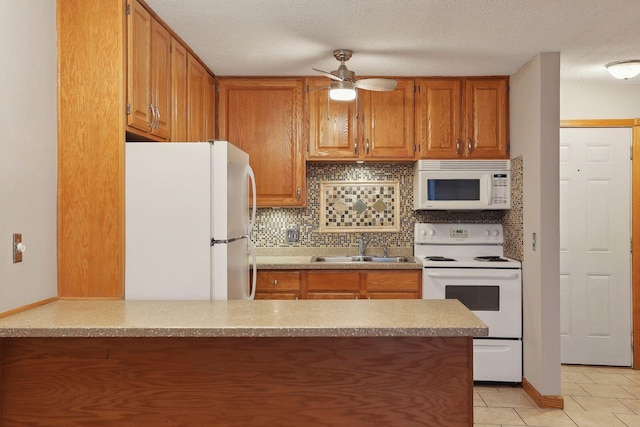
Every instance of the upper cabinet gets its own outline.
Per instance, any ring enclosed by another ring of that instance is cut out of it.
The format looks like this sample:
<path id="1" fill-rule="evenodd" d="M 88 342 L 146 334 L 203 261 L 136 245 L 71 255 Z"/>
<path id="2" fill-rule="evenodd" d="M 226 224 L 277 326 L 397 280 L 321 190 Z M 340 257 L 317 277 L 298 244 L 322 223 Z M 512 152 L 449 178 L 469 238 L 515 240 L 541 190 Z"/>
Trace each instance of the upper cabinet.
<path id="1" fill-rule="evenodd" d="M 213 77 L 202 63 L 148 10 L 137 1 L 130 0 L 127 10 L 127 39 L 128 43 L 127 64 L 127 132 L 135 139 L 158 141 L 205 141 L 215 136 L 214 86 Z"/>
<path id="2" fill-rule="evenodd" d="M 172 37 L 171 44 L 171 79 L 172 101 L 171 126 L 171 141 L 188 141 L 187 136 L 187 110 L 188 105 L 187 88 L 187 49 L 176 39 Z"/>
<path id="3" fill-rule="evenodd" d="M 487 158 L 509 158 L 508 131 L 508 77 L 474 77 L 472 78 L 425 78 L 416 81 L 416 136 L 418 148 L 418 157 L 426 159 Z"/>
<path id="4" fill-rule="evenodd" d="M 257 79 L 223 78 L 218 81 L 219 87 L 218 120 L 219 138 L 229 141 L 249 154 L 251 165 L 256 175 L 257 193 L 257 207 L 291 206 L 296 207 L 305 206 L 305 158 L 301 139 L 303 124 L 302 110 L 303 96 L 303 81 L 298 78 L 263 78 Z"/>
<path id="5" fill-rule="evenodd" d="M 171 65 L 170 61 L 171 39 L 170 33 L 159 23 L 138 2 L 132 1 L 128 17 L 128 62 L 127 123 L 130 127 L 161 140 L 168 140 L 170 136 L 171 108 Z"/>
<path id="6" fill-rule="evenodd" d="M 187 83 L 188 105 L 187 109 L 188 113 L 188 122 L 187 135 L 188 141 L 207 141 L 206 126 L 206 99 L 205 95 L 207 74 L 203 66 L 198 63 L 193 56 L 189 53 L 187 63 Z"/>
<path id="7" fill-rule="evenodd" d="M 352 159 L 373 160 L 411 160 L 414 156 L 414 84 L 412 79 L 399 79 L 397 88 L 391 92 L 379 92 L 359 90 L 357 101 L 333 101 L 328 98 L 328 89 L 329 81 L 325 78 L 307 78 L 306 82 L 307 90 L 307 112 L 309 119 L 309 160 L 348 160 Z"/>
<path id="8" fill-rule="evenodd" d="M 398 84 L 395 90 L 390 92 L 383 92 L 364 90 L 358 90 L 360 113 L 360 123 L 362 127 L 360 138 L 362 142 L 360 149 L 360 156 L 370 160 L 412 159 L 414 155 L 414 81 L 410 79 L 398 79 Z"/>

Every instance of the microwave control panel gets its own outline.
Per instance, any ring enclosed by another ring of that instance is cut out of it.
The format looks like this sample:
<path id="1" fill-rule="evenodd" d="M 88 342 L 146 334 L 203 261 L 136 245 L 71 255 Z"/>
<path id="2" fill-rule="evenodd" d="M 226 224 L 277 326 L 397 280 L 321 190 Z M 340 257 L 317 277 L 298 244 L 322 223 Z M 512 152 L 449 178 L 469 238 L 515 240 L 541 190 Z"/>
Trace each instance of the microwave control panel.
<path id="1" fill-rule="evenodd" d="M 492 194 L 491 201 L 492 205 L 503 205 L 508 203 L 509 199 L 509 194 L 510 188 L 508 180 L 509 180 L 508 174 L 504 173 L 494 173 L 492 176 Z"/>

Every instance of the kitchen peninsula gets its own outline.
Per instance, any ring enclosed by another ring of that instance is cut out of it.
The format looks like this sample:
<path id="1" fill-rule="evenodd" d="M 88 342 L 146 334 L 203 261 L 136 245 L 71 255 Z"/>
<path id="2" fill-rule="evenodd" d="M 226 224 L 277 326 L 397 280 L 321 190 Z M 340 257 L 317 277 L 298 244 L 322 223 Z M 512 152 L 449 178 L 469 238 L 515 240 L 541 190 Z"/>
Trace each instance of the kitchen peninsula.
<path id="1" fill-rule="evenodd" d="M 444 426 L 473 426 L 472 337 L 487 335 L 486 325 L 456 300 L 252 301 L 59 301 L 0 319 L 0 426 L 5 427 L 23 425 L 66 426 L 70 425 L 113 426 L 165 425 L 170 426 L 274 426 L 329 425 Z"/>

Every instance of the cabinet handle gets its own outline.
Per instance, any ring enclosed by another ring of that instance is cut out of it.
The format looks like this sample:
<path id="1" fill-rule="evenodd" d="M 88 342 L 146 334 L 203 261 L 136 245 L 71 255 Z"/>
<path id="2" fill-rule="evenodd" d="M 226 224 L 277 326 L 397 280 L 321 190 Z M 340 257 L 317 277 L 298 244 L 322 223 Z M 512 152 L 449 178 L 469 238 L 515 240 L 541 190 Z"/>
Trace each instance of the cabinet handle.
<path id="1" fill-rule="evenodd" d="M 278 280 L 276 279 L 275 278 L 272 282 L 274 287 L 278 285 Z"/>
<path id="2" fill-rule="evenodd" d="M 149 128 L 152 129 L 154 125 L 156 117 L 156 112 L 154 107 L 153 104 L 149 104 L 149 109 L 151 110 L 152 116 L 151 120 L 148 124 Z"/>
<path id="3" fill-rule="evenodd" d="M 366 139 L 366 154 L 368 155 L 370 150 L 370 146 L 369 139 Z"/>
<path id="4" fill-rule="evenodd" d="M 301 200 L 301 187 L 297 187 L 297 199 L 300 200 Z"/>
<path id="5" fill-rule="evenodd" d="M 456 154 L 460 154 L 461 145 L 461 141 L 460 139 L 456 139 Z"/>
<path id="6" fill-rule="evenodd" d="M 358 146 L 357 139 L 354 139 L 354 154 L 358 154 Z"/>
<path id="7" fill-rule="evenodd" d="M 468 154 L 471 154 L 473 151 L 473 147 L 472 140 L 469 138 L 467 142 Z"/>
<path id="8" fill-rule="evenodd" d="M 156 119 L 156 123 L 154 129 L 158 129 L 159 127 L 160 122 L 161 118 L 160 112 L 158 107 L 157 106 L 155 107 L 157 115 Z"/>

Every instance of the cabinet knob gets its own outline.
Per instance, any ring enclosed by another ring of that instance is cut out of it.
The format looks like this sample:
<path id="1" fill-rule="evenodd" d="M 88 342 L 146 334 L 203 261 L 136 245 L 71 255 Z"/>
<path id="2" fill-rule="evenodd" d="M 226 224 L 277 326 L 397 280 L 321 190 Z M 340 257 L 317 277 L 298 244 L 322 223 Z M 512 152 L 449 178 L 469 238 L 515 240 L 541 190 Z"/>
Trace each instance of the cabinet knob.
<path id="1" fill-rule="evenodd" d="M 461 145 L 461 141 L 460 139 L 456 139 L 456 154 L 460 154 Z"/>
<path id="2" fill-rule="evenodd" d="M 473 150 L 473 147 L 472 140 L 469 138 L 467 142 L 468 155 L 469 154 L 471 154 Z"/>
<path id="3" fill-rule="evenodd" d="M 276 279 L 275 278 L 272 282 L 273 286 L 277 286 L 278 284 L 278 280 Z"/>
<path id="4" fill-rule="evenodd" d="M 358 152 L 358 146 L 357 139 L 354 139 L 354 154 L 357 154 Z"/>

